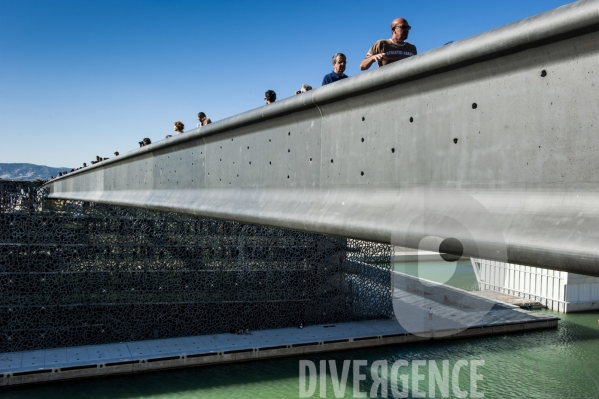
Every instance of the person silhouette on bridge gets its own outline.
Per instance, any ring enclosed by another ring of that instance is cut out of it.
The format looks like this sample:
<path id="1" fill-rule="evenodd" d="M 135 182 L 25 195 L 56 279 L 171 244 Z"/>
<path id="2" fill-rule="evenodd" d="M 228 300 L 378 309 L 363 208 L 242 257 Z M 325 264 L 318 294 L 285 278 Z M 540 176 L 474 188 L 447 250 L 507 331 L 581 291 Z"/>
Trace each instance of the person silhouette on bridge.
<path id="1" fill-rule="evenodd" d="M 196 127 L 198 128 L 206 125 L 212 123 L 210 119 L 205 116 L 207 115 L 203 112 L 199 112 L 197 116 L 199 122 Z"/>
<path id="2" fill-rule="evenodd" d="M 392 35 L 391 39 L 385 39 L 377 41 L 369 50 L 360 65 L 360 70 L 367 70 L 376 61 L 379 67 L 416 55 L 417 51 L 414 45 L 405 41 L 408 37 L 411 27 L 405 19 L 401 18 L 397 18 L 392 21 L 391 27 Z"/>
<path id="3" fill-rule="evenodd" d="M 269 90 L 265 92 L 265 96 L 264 101 L 265 99 L 266 104 L 270 104 L 275 102 L 276 100 L 276 92 L 272 90 Z"/>
<path id="4" fill-rule="evenodd" d="M 336 53 L 332 58 L 333 71 L 330 73 L 324 76 L 322 83 L 323 86 L 330 83 L 333 83 L 339 80 L 347 78 L 348 76 L 344 74 L 346 67 L 346 56 L 341 53 Z"/>
<path id="5" fill-rule="evenodd" d="M 305 92 L 308 91 L 312 90 L 312 86 L 311 86 L 307 84 L 303 84 L 300 90 L 298 90 L 294 93 L 297 95 Z"/>
<path id="6" fill-rule="evenodd" d="M 180 134 L 184 133 L 184 124 L 180 121 L 176 121 L 174 124 L 174 131 L 178 133 L 176 134 Z"/>

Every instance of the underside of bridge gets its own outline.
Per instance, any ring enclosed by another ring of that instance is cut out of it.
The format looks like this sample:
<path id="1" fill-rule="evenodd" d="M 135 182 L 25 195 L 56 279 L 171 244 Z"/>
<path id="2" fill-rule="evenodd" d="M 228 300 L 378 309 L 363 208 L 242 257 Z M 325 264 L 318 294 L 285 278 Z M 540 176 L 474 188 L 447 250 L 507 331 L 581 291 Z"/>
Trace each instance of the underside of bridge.
<path id="1" fill-rule="evenodd" d="M 430 250 L 437 250 L 479 258 L 599 276 L 599 157 L 597 90 L 599 77 L 599 1 L 578 1 L 558 9 L 373 70 L 212 124 L 122 155 L 48 182 L 49 197 L 165 211 Z"/>

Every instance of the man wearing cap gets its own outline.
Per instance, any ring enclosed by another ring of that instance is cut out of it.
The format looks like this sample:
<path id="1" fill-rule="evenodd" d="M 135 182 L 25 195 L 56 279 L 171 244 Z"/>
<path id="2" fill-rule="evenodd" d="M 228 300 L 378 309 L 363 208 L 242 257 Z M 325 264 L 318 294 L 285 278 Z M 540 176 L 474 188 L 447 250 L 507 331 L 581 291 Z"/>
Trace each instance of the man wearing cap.
<path id="1" fill-rule="evenodd" d="M 379 67 L 410 57 L 417 54 L 416 47 L 412 44 L 405 41 L 408 37 L 409 32 L 411 28 L 407 21 L 402 18 L 398 18 L 392 21 L 391 27 L 392 37 L 388 39 L 379 40 L 371 47 L 366 56 L 360 65 L 360 70 L 367 70 L 376 61 Z"/>

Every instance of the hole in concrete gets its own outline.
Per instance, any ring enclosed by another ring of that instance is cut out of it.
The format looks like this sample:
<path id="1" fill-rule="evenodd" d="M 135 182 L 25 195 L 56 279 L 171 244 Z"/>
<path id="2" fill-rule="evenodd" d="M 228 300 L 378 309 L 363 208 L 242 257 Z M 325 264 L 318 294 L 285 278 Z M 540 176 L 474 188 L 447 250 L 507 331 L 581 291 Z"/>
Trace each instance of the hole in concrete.
<path id="1" fill-rule="evenodd" d="M 395 148 L 392 148 L 391 151 L 393 154 L 395 152 Z"/>
<path id="2" fill-rule="evenodd" d="M 361 176 L 364 176 L 364 172 L 362 170 L 361 172 Z"/>
<path id="3" fill-rule="evenodd" d="M 542 70 L 541 73 L 541 77 L 546 77 L 547 75 L 547 74 L 546 70 Z"/>
<path id="4" fill-rule="evenodd" d="M 270 166 L 272 164 L 270 160 L 269 163 Z"/>
<path id="5" fill-rule="evenodd" d="M 290 149 L 288 149 L 288 154 L 290 151 Z"/>
<path id="6" fill-rule="evenodd" d="M 288 180 L 290 177 L 288 174 L 287 176 Z"/>
<path id="7" fill-rule="evenodd" d="M 454 262 L 460 259 L 463 254 L 463 245 L 458 239 L 452 238 L 448 238 L 443 240 L 439 246 L 439 251 L 443 259 L 448 262 Z"/>
<path id="8" fill-rule="evenodd" d="M 331 159 L 331 163 L 333 163 L 333 159 Z"/>
<path id="9" fill-rule="evenodd" d="M 413 121 L 413 117 L 409 117 L 411 118 L 409 120 L 411 124 Z"/>
<path id="10" fill-rule="evenodd" d="M 455 138 L 453 140 L 454 144 L 457 144 L 458 140 L 459 139 Z"/>
<path id="11" fill-rule="evenodd" d="M 290 137 L 290 132 L 288 134 Z"/>
<path id="12" fill-rule="evenodd" d="M 364 138 L 361 138 L 361 142 L 364 142 Z"/>
<path id="13" fill-rule="evenodd" d="M 365 121 L 365 117 L 362 117 L 362 121 Z"/>
<path id="14" fill-rule="evenodd" d="M 475 103 L 472 104 L 472 109 L 477 109 L 477 104 Z"/>
<path id="15" fill-rule="evenodd" d="M 312 158 L 310 158 L 310 162 L 312 162 Z"/>
<path id="16" fill-rule="evenodd" d="M 249 149 L 249 146 L 246 148 Z"/>
<path id="17" fill-rule="evenodd" d="M 249 163 L 251 166 L 251 161 Z"/>

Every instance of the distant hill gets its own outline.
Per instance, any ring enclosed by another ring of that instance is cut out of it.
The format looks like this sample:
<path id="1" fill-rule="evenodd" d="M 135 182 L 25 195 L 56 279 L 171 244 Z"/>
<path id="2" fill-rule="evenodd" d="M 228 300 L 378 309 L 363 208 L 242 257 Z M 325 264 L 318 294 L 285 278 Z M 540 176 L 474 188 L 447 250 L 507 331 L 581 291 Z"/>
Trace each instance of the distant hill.
<path id="1" fill-rule="evenodd" d="M 58 172 L 71 171 L 71 167 L 53 167 L 24 163 L 0 163 L 0 179 L 15 180 L 46 180 L 50 178 L 50 176 L 57 176 Z"/>

